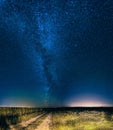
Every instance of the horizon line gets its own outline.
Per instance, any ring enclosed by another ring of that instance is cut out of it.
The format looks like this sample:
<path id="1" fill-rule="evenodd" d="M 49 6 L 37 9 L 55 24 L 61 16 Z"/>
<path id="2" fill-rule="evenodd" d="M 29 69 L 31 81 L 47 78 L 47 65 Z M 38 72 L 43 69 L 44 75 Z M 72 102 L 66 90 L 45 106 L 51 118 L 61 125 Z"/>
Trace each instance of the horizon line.
<path id="1" fill-rule="evenodd" d="M 44 107 L 40 106 L 39 107 L 37 106 L 7 106 L 3 105 L 5 106 L 0 106 L 0 108 L 5 108 L 3 107 L 10 108 L 16 108 L 14 107 L 19 108 L 108 108 L 113 107 L 113 105 L 107 106 L 53 106 L 55 107 L 51 106 L 50 107 L 48 106 L 42 106 Z"/>

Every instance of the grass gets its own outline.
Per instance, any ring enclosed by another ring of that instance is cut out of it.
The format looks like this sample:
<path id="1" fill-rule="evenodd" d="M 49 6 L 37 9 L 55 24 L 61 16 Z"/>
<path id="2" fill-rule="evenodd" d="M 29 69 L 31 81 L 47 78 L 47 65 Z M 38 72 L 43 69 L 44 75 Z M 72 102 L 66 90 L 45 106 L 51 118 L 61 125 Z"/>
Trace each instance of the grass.
<path id="1" fill-rule="evenodd" d="M 10 125 L 17 124 L 23 121 L 25 121 L 37 116 L 43 113 L 52 113 L 50 126 L 50 130 L 113 130 L 113 108 L 53 108 L 44 109 L 34 108 L 0 108 L 0 130 L 8 130 Z M 43 122 L 47 115 L 45 114 L 44 116 L 30 124 L 25 128 L 23 129 L 26 130 L 33 130 L 39 125 Z"/>
<path id="2" fill-rule="evenodd" d="M 111 115 L 105 112 L 93 111 L 84 111 L 80 112 L 64 111 L 62 112 L 54 112 L 53 114 L 52 121 L 51 130 L 113 130 L 113 116 L 111 113 Z"/>
<path id="3" fill-rule="evenodd" d="M 34 117 L 43 113 L 42 109 L 32 108 L 14 108 L 8 107 L 10 108 L 6 107 L 2 107 L 4 108 L 0 108 L 0 130 L 5 130 L 9 129 L 9 126 L 12 125 L 19 123 L 23 121 L 26 121 Z"/>

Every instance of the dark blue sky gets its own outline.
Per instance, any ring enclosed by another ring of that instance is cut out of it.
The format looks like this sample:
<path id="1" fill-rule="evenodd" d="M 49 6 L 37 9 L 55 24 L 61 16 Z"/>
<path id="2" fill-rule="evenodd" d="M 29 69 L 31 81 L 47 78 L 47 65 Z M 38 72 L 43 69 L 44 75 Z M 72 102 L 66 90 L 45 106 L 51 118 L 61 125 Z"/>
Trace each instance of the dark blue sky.
<path id="1" fill-rule="evenodd" d="M 67 106 L 74 103 L 75 104 L 82 99 L 86 100 L 91 99 L 102 103 L 113 105 L 113 0 L 101 0 L 103 1 L 95 0 L 27 0 L 0 0 L 0 105 L 24 105 L 47 106 Z"/>

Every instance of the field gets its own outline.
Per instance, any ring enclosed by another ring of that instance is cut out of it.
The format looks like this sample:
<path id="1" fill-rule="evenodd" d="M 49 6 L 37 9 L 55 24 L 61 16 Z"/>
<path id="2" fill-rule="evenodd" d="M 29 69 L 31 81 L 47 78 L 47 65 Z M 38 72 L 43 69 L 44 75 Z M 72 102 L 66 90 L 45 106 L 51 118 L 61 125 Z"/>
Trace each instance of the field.
<path id="1" fill-rule="evenodd" d="M 52 123 L 51 130 L 113 130 L 113 115 L 111 111 L 101 110 L 101 109 L 99 110 L 95 108 L 94 110 L 90 108 L 86 109 L 80 110 L 80 107 L 77 111 L 77 108 L 76 110 L 72 109 L 74 110 L 69 110 L 57 111 L 53 113 L 52 118 Z"/>
<path id="2" fill-rule="evenodd" d="M 44 109 L 38 108 L 39 109 L 35 108 L 13 108 L 3 107 L 5 108 L 0 108 L 0 130 L 11 130 L 9 129 L 14 130 L 32 130 L 35 126 L 37 127 L 42 121 L 43 120 L 46 118 L 47 114 L 47 113 Z M 35 124 L 36 122 L 36 126 Z"/>
<path id="3" fill-rule="evenodd" d="M 46 109 L 42 108 L 0 108 L 0 130 L 113 130 L 113 108 L 50 108 Z"/>

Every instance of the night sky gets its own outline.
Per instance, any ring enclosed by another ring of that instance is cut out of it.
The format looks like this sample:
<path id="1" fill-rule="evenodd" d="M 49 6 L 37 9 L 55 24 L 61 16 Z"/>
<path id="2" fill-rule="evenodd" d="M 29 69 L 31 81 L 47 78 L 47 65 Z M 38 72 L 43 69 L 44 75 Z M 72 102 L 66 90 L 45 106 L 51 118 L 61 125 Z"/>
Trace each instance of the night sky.
<path id="1" fill-rule="evenodd" d="M 53 107 L 60 106 L 76 106 L 77 104 L 82 105 L 79 103 L 85 103 L 89 102 L 93 104 L 106 105 L 113 105 L 113 0 L 0 0 L 0 105 L 2 106 L 6 105 L 7 106 L 42 106 Z"/>

